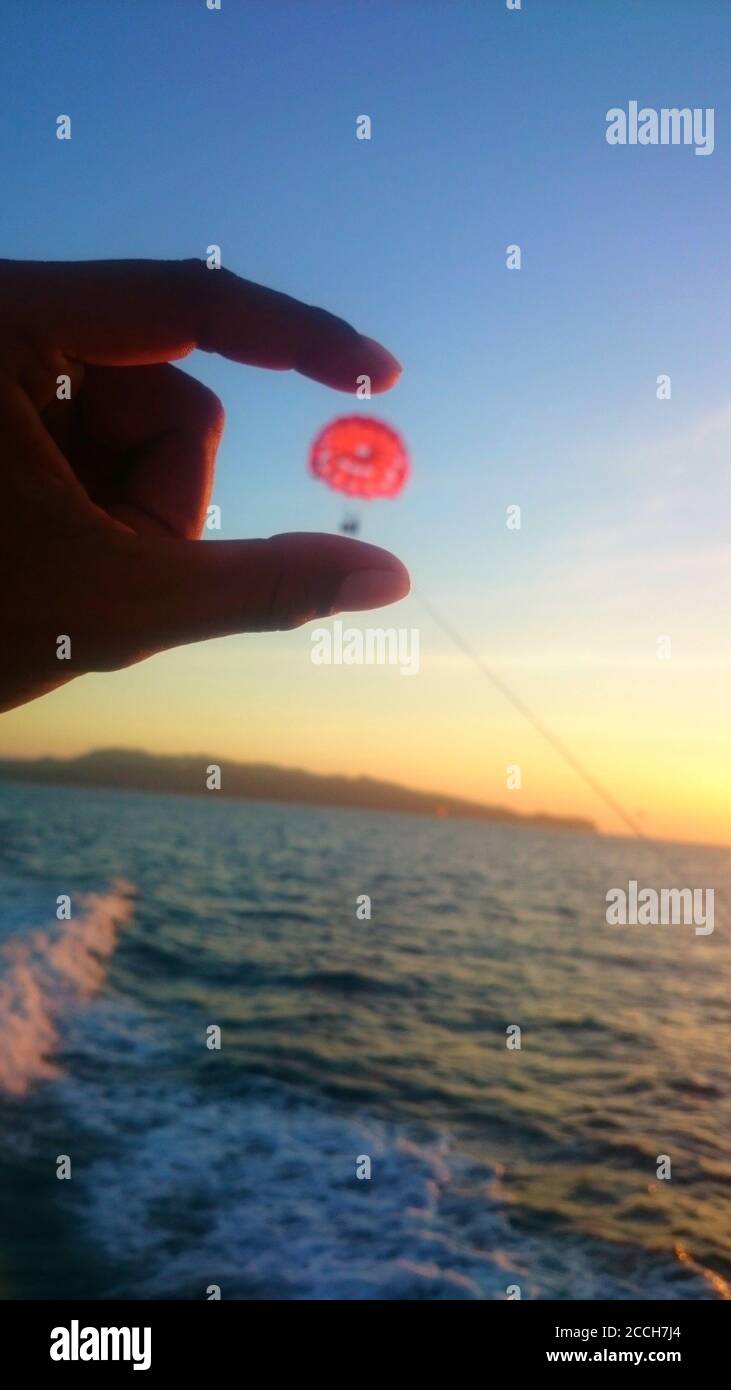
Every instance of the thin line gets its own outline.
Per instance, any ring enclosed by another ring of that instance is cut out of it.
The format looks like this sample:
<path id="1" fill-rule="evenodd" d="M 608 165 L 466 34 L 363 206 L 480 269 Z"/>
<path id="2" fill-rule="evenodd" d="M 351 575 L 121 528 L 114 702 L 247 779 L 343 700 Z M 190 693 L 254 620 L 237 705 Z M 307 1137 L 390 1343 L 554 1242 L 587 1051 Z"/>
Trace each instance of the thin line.
<path id="1" fill-rule="evenodd" d="M 572 769 L 632 832 L 634 836 L 654 848 L 658 848 L 656 842 L 646 835 L 636 821 L 588 770 L 553 731 L 537 717 L 523 701 L 492 668 L 485 663 L 448 620 L 444 618 L 422 594 L 414 592 L 413 596 L 454 643 L 464 652 L 477 668 L 503 696 L 534 728 Z"/>

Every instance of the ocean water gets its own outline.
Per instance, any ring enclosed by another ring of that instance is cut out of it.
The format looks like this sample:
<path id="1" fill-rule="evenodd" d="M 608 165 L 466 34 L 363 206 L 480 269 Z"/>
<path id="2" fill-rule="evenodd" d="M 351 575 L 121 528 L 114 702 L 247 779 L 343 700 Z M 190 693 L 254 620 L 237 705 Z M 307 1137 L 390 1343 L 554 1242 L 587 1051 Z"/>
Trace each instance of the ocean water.
<path id="1" fill-rule="evenodd" d="M 0 785 L 0 1297 L 203 1298 L 214 1284 L 225 1298 L 505 1299 L 516 1284 L 523 1298 L 712 1299 L 731 1297 L 731 1153 L 729 856 L 718 849 L 664 845 L 661 853 L 629 841 L 484 824 L 152 794 L 24 786 Z M 715 931 L 700 937 L 691 926 L 607 927 L 605 893 L 635 878 L 643 886 L 715 887 Z M 56 898 L 72 898 L 72 920 L 56 920 Z M 355 917 L 360 894 L 372 899 L 371 921 Z M 60 1153 L 71 1157 L 71 1180 L 55 1177 Z M 671 1180 L 656 1178 L 658 1155 L 671 1157 Z M 506 1028 L 521 1027 L 521 1050 L 506 1048 Z M 221 1027 L 221 1050 L 205 1046 L 211 1024 Z M 355 1177 L 362 1156 L 370 1158 L 370 1180 Z"/>

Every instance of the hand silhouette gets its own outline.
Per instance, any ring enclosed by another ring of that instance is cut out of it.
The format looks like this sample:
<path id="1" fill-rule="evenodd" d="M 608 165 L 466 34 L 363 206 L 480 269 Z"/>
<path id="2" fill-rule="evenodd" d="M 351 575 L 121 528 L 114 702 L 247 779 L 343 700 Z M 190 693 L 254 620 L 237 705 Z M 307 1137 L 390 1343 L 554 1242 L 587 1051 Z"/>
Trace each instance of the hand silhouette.
<path id="1" fill-rule="evenodd" d="M 224 419 L 221 404 L 209 390 L 170 364 L 198 347 L 246 364 L 278 370 L 291 369 L 340 390 L 355 392 L 357 377 L 368 375 L 374 392 L 389 389 L 401 370 L 388 351 L 333 315 L 199 262 L 118 261 L 62 264 L 0 261 L 0 475 L 5 508 L 4 538 L 0 552 L 0 648 L 0 711 L 30 700 L 84 672 L 119 669 L 172 646 L 243 631 L 286 629 L 335 612 L 371 608 L 397 600 L 408 592 L 409 577 L 398 559 L 379 548 L 338 536 L 304 533 L 233 542 L 199 543 Z M 70 399 L 58 399 L 58 377 L 69 377 Z M 61 636 L 70 638 L 70 660 L 58 659 Z"/>

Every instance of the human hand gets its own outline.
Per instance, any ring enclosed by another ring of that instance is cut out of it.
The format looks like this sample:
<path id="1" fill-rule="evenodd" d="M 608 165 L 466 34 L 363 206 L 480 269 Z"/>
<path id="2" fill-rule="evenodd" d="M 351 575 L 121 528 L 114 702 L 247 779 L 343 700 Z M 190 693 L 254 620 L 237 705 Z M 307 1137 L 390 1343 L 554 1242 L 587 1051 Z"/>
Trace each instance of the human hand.
<path id="1" fill-rule="evenodd" d="M 296 533 L 245 541 L 200 544 L 224 413 L 216 395 L 169 363 L 200 347 L 245 364 L 298 372 L 340 390 L 355 391 L 357 376 L 368 375 L 375 393 L 393 385 L 401 370 L 388 352 L 337 317 L 197 261 L 40 263 L 0 261 L 0 471 L 6 524 L 0 554 L 0 711 L 28 702 L 82 673 L 123 668 L 168 647 L 244 631 L 286 629 L 335 612 L 367 609 L 395 601 L 409 592 L 408 572 L 390 552 L 336 535 Z M 57 377 L 70 378 L 70 400 L 57 399 Z M 70 638 L 70 660 L 58 660 L 58 637 Z"/>

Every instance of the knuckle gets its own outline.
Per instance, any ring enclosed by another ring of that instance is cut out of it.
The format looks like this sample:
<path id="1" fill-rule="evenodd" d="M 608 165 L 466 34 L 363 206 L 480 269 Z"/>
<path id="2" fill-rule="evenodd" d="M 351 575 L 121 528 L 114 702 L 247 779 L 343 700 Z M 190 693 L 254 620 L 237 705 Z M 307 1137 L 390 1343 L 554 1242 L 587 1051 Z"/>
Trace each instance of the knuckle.
<path id="1" fill-rule="evenodd" d="M 319 565 L 313 555 L 306 566 L 293 562 L 289 536 L 271 537 L 268 543 L 272 560 L 265 611 L 267 624 L 271 630 L 288 631 L 297 628 L 314 619 L 323 617 L 331 611 L 332 577 L 326 568 Z"/>
<path id="2" fill-rule="evenodd" d="M 196 418 L 206 433 L 218 436 L 222 433 L 225 425 L 225 410 L 222 402 L 215 392 L 201 383 L 195 382 L 191 394 L 191 406 Z"/>
<path id="3" fill-rule="evenodd" d="M 186 295 L 191 303 L 195 327 L 195 336 L 198 346 L 208 351 L 215 340 L 215 325 L 220 315 L 220 309 L 230 296 L 237 277 L 224 267 L 211 270 L 203 260 L 189 259 L 178 263 L 183 276 Z"/>

